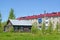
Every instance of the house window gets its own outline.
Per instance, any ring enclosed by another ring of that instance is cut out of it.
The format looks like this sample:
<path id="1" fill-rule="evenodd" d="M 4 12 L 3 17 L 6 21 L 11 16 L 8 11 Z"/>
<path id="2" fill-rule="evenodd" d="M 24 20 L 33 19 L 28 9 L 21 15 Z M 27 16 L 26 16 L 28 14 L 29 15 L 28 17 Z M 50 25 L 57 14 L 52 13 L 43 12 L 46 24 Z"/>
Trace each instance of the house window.
<path id="1" fill-rule="evenodd" d="M 23 31 L 23 27 L 21 27 L 20 29 L 21 33 Z"/>

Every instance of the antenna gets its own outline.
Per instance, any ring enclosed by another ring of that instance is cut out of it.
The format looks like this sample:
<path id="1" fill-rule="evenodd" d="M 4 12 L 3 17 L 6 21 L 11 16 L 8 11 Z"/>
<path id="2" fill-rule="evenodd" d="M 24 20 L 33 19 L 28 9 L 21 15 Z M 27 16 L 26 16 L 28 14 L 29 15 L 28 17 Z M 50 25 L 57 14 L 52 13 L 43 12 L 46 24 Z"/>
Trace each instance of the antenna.
<path id="1" fill-rule="evenodd" d="M 46 15 L 46 10 L 44 10 L 44 17 L 46 16 L 45 13 Z"/>

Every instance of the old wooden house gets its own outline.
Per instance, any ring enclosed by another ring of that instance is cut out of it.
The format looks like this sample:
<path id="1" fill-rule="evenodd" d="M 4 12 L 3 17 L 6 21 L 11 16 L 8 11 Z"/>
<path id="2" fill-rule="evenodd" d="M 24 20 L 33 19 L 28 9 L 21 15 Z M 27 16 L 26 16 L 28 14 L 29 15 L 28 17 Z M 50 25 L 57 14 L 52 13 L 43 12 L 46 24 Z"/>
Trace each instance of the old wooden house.
<path id="1" fill-rule="evenodd" d="M 17 31 L 24 32 L 30 32 L 32 25 L 31 21 L 23 20 L 12 20 L 10 19 L 6 22 L 8 23 L 4 26 L 4 30 L 5 32 L 10 31 L 9 28 L 12 27 L 15 32 L 19 32 Z"/>

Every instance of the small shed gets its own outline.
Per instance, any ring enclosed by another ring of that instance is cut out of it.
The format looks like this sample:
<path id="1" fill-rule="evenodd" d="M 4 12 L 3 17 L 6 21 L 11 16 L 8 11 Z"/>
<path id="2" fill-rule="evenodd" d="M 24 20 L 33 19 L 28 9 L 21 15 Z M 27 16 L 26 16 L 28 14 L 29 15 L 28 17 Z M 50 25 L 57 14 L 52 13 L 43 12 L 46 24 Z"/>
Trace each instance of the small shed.
<path id="1" fill-rule="evenodd" d="M 26 32 L 30 32 L 31 31 L 32 23 L 31 21 L 25 20 L 13 20 L 9 19 L 7 22 L 7 23 L 4 27 L 4 31 L 7 31 L 5 30 L 10 31 L 6 29 L 10 29 L 8 28 L 12 26 L 14 31 L 17 32 L 17 31 Z"/>

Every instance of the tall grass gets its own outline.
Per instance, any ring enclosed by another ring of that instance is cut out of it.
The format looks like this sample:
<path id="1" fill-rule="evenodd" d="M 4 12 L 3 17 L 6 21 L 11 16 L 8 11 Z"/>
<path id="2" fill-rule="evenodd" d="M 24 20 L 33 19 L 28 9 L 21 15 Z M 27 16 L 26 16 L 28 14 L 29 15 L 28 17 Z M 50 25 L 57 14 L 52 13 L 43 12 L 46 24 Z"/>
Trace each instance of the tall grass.
<path id="1" fill-rule="evenodd" d="M 60 40 L 60 34 L 52 34 L 46 35 L 48 34 L 44 35 L 38 34 L 26 33 L 10 33 L 12 32 L 6 33 L 8 32 L 4 33 L 5 32 L 1 33 L 0 34 L 0 40 Z"/>

